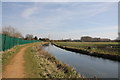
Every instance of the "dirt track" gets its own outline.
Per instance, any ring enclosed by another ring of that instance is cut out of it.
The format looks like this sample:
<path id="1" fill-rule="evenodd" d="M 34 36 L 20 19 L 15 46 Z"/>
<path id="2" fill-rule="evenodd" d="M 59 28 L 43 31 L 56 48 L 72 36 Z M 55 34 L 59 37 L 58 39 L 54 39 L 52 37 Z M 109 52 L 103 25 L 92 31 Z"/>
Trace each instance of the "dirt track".
<path id="1" fill-rule="evenodd" d="M 26 46 L 24 47 L 17 53 L 6 67 L 4 72 L 3 73 L 2 77 L 5 78 L 25 78 L 26 74 L 24 66 L 25 61 L 24 58 L 25 50 L 30 46 Z"/>

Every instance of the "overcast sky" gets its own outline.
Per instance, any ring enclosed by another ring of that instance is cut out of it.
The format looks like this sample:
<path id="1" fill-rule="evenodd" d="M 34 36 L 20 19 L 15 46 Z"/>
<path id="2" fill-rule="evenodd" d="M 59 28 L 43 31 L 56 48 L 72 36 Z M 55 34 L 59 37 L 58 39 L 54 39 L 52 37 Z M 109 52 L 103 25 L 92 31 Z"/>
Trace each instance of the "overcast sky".
<path id="1" fill-rule="evenodd" d="M 8 26 L 10 25 L 18 29 L 24 35 L 29 34 L 33 34 L 35 37 L 35 35 L 39 37 L 46 37 L 50 36 L 51 39 L 65 39 L 69 38 L 74 39 L 80 39 L 81 36 L 85 36 L 98 37 L 105 38 L 116 39 L 117 38 L 118 28 L 118 3 L 116 2 L 3 2 L 2 5 L 2 25 L 4 26 Z"/>

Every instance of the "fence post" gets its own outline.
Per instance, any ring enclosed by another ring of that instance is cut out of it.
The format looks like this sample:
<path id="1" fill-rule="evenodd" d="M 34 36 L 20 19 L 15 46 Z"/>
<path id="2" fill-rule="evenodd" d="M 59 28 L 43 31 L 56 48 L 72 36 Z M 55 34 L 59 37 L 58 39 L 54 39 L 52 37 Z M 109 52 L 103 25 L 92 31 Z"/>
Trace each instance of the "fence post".
<path id="1" fill-rule="evenodd" d="M 4 35 L 4 41 L 3 45 L 4 44 L 3 50 L 4 52 L 6 48 L 5 44 L 6 46 L 6 35 Z"/>

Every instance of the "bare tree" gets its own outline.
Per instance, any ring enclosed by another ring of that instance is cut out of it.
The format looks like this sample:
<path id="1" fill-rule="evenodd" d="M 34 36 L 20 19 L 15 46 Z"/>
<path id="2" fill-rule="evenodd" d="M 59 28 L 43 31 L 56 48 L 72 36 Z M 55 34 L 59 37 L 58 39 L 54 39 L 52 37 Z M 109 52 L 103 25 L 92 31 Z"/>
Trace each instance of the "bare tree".
<path id="1" fill-rule="evenodd" d="M 2 30 L 2 34 L 4 34 L 12 37 L 23 38 L 22 34 L 18 31 L 16 31 L 18 30 L 13 27 L 9 26 L 7 27 L 3 27 Z"/>
<path id="2" fill-rule="evenodd" d="M 31 34 L 27 34 L 25 38 L 27 40 L 33 40 L 33 35 Z"/>
<path id="3" fill-rule="evenodd" d="M 14 34 L 14 37 L 23 38 L 22 34 L 19 32 L 18 32 Z"/>

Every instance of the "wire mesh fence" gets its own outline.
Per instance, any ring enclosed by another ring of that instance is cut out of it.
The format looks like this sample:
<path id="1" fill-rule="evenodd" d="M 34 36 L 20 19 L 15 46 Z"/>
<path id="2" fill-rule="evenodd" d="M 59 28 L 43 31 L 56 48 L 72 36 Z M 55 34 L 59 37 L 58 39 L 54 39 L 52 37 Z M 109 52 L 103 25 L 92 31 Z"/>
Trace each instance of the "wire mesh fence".
<path id="1" fill-rule="evenodd" d="M 38 42 L 42 42 L 39 40 L 40 41 L 32 40 L 26 40 L 18 38 L 11 37 L 3 34 L 0 34 L 0 51 L 5 51 L 15 46 L 24 44 Z"/>

